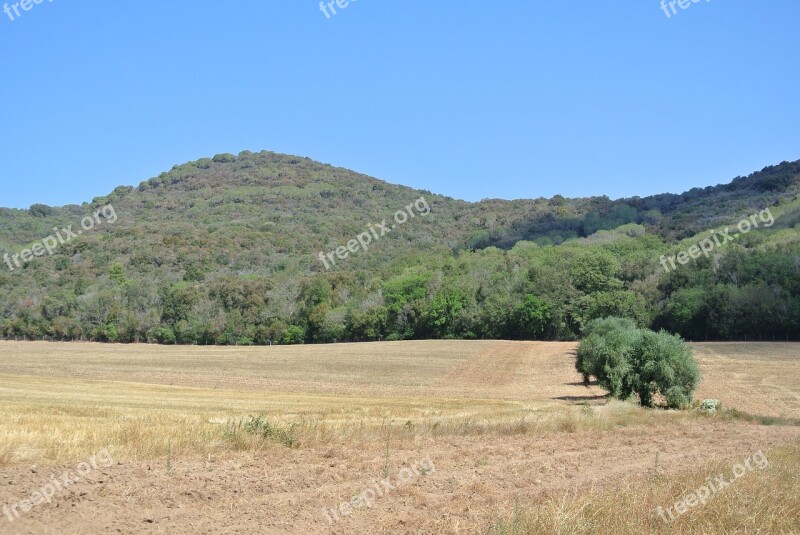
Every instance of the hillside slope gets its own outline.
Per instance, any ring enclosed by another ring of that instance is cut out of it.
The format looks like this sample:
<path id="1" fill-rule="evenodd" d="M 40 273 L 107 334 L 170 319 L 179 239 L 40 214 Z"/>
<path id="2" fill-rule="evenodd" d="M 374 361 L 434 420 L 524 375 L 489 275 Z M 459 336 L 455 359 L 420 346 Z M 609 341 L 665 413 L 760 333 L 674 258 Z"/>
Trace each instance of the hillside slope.
<path id="1" fill-rule="evenodd" d="M 0 254 L 7 254 L 0 280 L 1 331 L 10 336 L 227 343 L 319 341 L 422 337 L 524 337 L 571 338 L 591 316 L 606 313 L 629 314 L 642 323 L 657 321 L 679 288 L 698 281 L 666 282 L 657 273 L 659 256 L 683 239 L 770 207 L 785 215 L 772 230 L 752 234 L 749 249 L 763 251 L 778 234 L 789 266 L 793 252 L 800 176 L 800 161 L 780 164 L 726 184 L 688 192 L 612 201 L 607 198 L 462 201 L 385 182 L 304 158 L 267 152 L 223 154 L 178 166 L 134 188 L 124 186 L 81 206 L 50 207 L 36 204 L 28 210 L 0 209 Z M 80 230 L 82 219 L 105 208 L 86 231 L 62 243 L 51 241 L 53 253 L 20 261 L 19 252 L 65 229 Z M 345 251 L 348 242 L 365 232 L 371 241 L 366 250 Z M 793 288 L 788 288 L 786 308 L 794 311 Z M 756 270 L 752 280 L 764 282 L 766 275 Z M 386 221 L 383 237 L 373 232 Z M 405 223 L 394 216 L 404 210 Z M 779 274 L 791 281 L 791 270 Z"/>

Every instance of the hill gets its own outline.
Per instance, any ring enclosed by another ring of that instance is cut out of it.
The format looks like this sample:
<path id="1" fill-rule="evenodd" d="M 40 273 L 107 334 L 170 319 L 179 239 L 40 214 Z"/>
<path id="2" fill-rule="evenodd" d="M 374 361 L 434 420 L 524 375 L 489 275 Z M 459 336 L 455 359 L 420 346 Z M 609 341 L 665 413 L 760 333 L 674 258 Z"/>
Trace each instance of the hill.
<path id="1" fill-rule="evenodd" d="M 296 156 L 245 152 L 186 163 L 134 187 L 124 186 L 81 206 L 33 206 L 28 210 L 0 209 L 0 250 L 6 265 L 0 276 L 0 332 L 8 337 L 199 343 L 284 343 L 413 338 L 573 338 L 589 318 L 612 313 L 630 316 L 642 324 L 665 326 L 691 337 L 791 336 L 798 331 L 800 313 L 797 233 L 800 162 L 785 162 L 722 185 L 675 194 L 616 200 L 600 197 L 575 199 L 487 200 L 471 203 L 386 182 Z M 767 209 L 773 210 L 778 221 L 671 273 L 660 271 L 659 258 L 697 235 Z M 750 310 L 764 321 L 745 317 Z M 25 262 L 22 250 L 32 249 Z"/>

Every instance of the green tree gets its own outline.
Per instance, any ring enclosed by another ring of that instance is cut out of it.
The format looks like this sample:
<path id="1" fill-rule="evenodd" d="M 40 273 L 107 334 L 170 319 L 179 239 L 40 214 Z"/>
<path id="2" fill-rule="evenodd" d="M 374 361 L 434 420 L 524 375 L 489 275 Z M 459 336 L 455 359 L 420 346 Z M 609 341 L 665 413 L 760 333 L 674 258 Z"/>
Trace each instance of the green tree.
<path id="1" fill-rule="evenodd" d="M 109 276 L 112 281 L 116 282 L 119 286 L 125 285 L 128 281 L 125 268 L 123 264 L 119 262 L 115 262 L 109 269 Z"/>
<path id="2" fill-rule="evenodd" d="M 170 287 L 162 288 L 161 292 L 162 308 L 162 321 L 169 324 L 174 324 L 182 320 L 189 320 L 193 309 L 200 297 L 199 293 L 196 288 L 184 282 L 179 282 Z"/>
<path id="3" fill-rule="evenodd" d="M 633 391 L 639 395 L 641 404 L 651 408 L 655 394 L 662 394 L 670 408 L 681 408 L 691 403 L 692 395 L 700 380 L 700 374 L 691 349 L 680 337 L 663 331 L 657 332 L 642 330 L 636 341 L 632 355 L 633 381 Z"/>
<path id="4" fill-rule="evenodd" d="M 551 320 L 551 311 L 550 306 L 546 302 L 531 294 L 527 294 L 522 303 L 517 306 L 511 314 L 510 321 L 510 332 L 513 338 L 518 339 L 542 339 Z"/>
<path id="5" fill-rule="evenodd" d="M 633 393 L 632 356 L 637 339 L 641 335 L 639 330 L 628 320 L 620 318 L 608 318 L 590 323 L 587 329 L 588 335 L 582 339 L 577 351 L 576 369 L 583 375 L 586 384 L 591 376 L 597 378 L 600 385 L 609 391 L 612 396 L 619 399 L 627 399 Z"/>
<path id="6" fill-rule="evenodd" d="M 586 377 L 592 376 L 616 398 L 626 399 L 635 393 L 643 406 L 651 407 L 657 394 L 663 395 L 668 407 L 680 408 L 690 403 L 692 395 L 700 380 L 700 374 L 690 347 L 679 337 L 663 331 L 657 333 L 649 330 L 635 328 L 629 320 L 618 318 L 608 318 L 590 323 L 577 351 L 576 369 Z"/>
<path id="7" fill-rule="evenodd" d="M 105 333 L 105 337 L 108 342 L 112 343 L 116 343 L 119 339 L 119 335 L 115 324 L 109 324 L 106 328 Z"/>
<path id="8" fill-rule="evenodd" d="M 447 288 L 437 293 L 425 312 L 424 320 L 428 328 L 427 334 L 438 338 L 455 336 L 457 329 L 457 325 L 460 315 L 467 305 L 467 299 L 463 291 L 457 288 Z"/>
<path id="9" fill-rule="evenodd" d="M 295 325 L 291 325 L 285 330 L 281 343 L 288 345 L 302 344 L 305 339 L 305 331 L 302 327 Z"/>

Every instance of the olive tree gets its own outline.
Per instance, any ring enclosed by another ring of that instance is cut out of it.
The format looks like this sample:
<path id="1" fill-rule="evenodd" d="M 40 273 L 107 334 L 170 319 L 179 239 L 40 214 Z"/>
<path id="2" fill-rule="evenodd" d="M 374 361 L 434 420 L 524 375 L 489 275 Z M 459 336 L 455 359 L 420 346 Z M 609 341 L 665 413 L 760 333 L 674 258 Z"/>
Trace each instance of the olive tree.
<path id="1" fill-rule="evenodd" d="M 619 318 L 607 318 L 590 322 L 577 351 L 576 369 L 584 375 L 585 383 L 592 376 L 616 398 L 627 399 L 633 394 L 638 394 L 642 406 L 652 407 L 655 395 L 662 394 L 669 408 L 680 408 L 689 404 L 693 393 L 700 380 L 699 370 L 690 347 L 679 337 L 665 331 L 655 332 L 645 329 L 638 329 L 632 321 Z"/>

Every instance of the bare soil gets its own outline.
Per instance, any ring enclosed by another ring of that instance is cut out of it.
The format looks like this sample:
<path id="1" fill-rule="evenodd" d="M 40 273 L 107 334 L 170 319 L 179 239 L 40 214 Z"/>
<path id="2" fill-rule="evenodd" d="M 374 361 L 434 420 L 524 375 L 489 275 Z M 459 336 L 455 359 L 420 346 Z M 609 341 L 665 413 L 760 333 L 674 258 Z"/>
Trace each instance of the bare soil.
<path id="1" fill-rule="evenodd" d="M 394 486 L 401 478 L 400 470 L 428 457 L 435 471 L 427 475 L 416 475 L 398 489 L 381 488 L 385 496 L 376 498 L 371 509 L 363 507 L 330 523 L 323 512 L 373 486 L 384 477 L 385 452 L 378 448 L 352 449 L 277 450 L 258 454 L 232 454 L 222 458 L 177 460 L 115 465 L 97 472 L 12 523 L 2 518 L 0 532 L 25 534 L 44 533 L 84 534 L 103 533 L 267 534 L 290 533 L 390 533 L 455 534 L 482 533 L 498 513 L 511 511 L 516 499 L 525 504 L 595 487 L 634 484 L 638 479 L 682 469 L 726 457 L 741 458 L 800 437 L 800 428 L 717 424 L 689 425 L 673 429 L 626 429 L 602 433 L 573 433 L 542 437 L 519 436 L 498 438 L 454 437 L 436 443 L 422 442 L 413 447 L 390 451 L 388 482 Z M 0 502 L 11 503 L 36 490 L 72 466 L 41 469 L 20 468 L 3 471 L 0 477 Z"/>
<path id="2" fill-rule="evenodd" d="M 800 427 L 758 425 L 701 417 L 675 425 L 657 422 L 603 431 L 572 429 L 548 433 L 424 436 L 404 440 L 317 445 L 292 449 L 276 446 L 260 452 L 229 452 L 205 457 L 190 456 L 144 460 L 117 459 L 112 466 L 100 469 L 13 521 L 0 515 L 0 534 L 175 533 L 179 534 L 376 533 L 466 534 L 485 533 L 488 524 L 520 503 L 534 503 L 597 487 L 615 487 L 729 458 L 735 460 L 772 447 L 800 440 Z M 65 383 L 75 380 L 119 381 L 121 396 L 127 381 L 222 388 L 252 392 L 323 391 L 346 403 L 352 392 L 384 396 L 467 396 L 480 399 L 537 400 L 547 405 L 591 404 L 597 412 L 605 409 L 602 389 L 583 387 L 572 367 L 573 344 L 517 343 L 513 342 L 437 343 L 415 342 L 411 345 L 372 346 L 368 352 L 353 346 L 314 347 L 312 356 L 295 349 L 296 363 L 280 351 L 237 350 L 223 363 L 198 362 L 197 353 L 186 358 L 175 348 L 169 354 L 138 347 L 143 356 L 98 345 L 70 345 L 66 354 L 48 344 L 53 356 L 49 362 L 29 356 L 40 349 L 29 345 L 0 345 L 0 376 L 62 376 Z M 699 394 L 760 415 L 770 411 L 790 416 L 798 414 L 797 362 L 800 346 L 788 344 L 699 345 L 697 354 L 707 381 Z M 0 468 L 0 505 L 18 503 L 66 471 L 75 473 L 76 464 Z M 397 487 L 377 496 L 371 508 L 361 507 L 331 523 L 324 513 L 386 479 Z M 435 469 L 427 474 L 400 471 L 414 466 L 428 458 Z M 321 359 L 342 358 L 342 369 Z M 397 486 L 402 474 L 413 474 L 407 483 Z M 412 353 L 410 368 L 398 360 Z M 296 367 L 317 375 L 305 379 Z M 200 354 L 207 362 L 214 348 Z M 46 410 L 58 410 L 48 398 Z"/>

